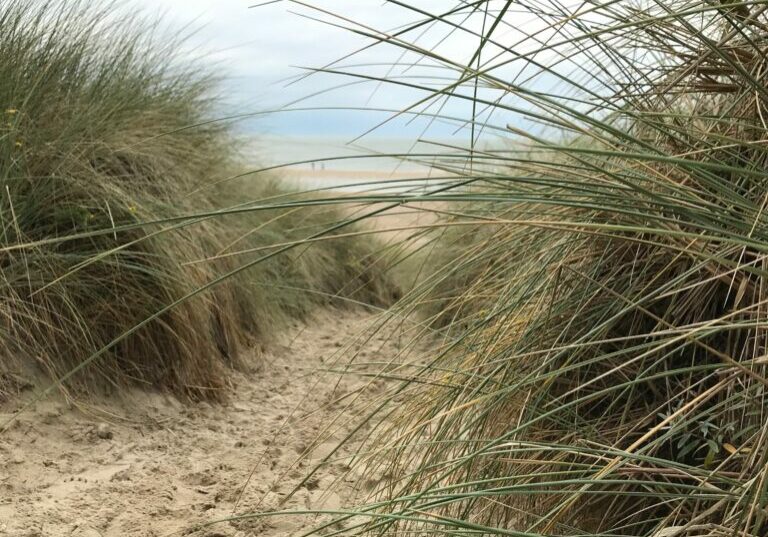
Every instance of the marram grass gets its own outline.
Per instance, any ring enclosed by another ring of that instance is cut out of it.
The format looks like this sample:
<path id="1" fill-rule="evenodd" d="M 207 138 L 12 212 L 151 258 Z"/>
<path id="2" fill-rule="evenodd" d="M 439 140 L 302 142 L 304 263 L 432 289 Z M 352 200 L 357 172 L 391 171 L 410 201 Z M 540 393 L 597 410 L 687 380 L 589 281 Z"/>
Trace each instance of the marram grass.
<path id="1" fill-rule="evenodd" d="M 227 367 L 236 366 L 242 345 L 270 343 L 289 320 L 303 318 L 316 306 L 334 302 L 336 295 L 382 306 L 389 298 L 388 285 L 372 244 L 356 238 L 310 245 L 276 256 L 188 300 L 180 300 L 244 263 L 248 255 L 224 257 L 227 252 L 298 242 L 342 218 L 341 212 L 305 201 L 299 204 L 295 196 L 261 173 L 229 180 L 242 170 L 230 128 L 214 119 L 215 79 L 176 54 L 178 47 L 137 18 L 129 17 L 117 3 L 0 1 L 0 294 L 0 393 L 9 392 L 34 370 L 43 370 L 53 381 L 72 376 L 62 388 L 101 389 L 132 383 L 151 388 L 168 388 L 185 397 L 217 399 L 225 395 Z M 72 374 L 88 357 L 106 351 L 76 375 Z M 223 216 L 235 206 L 248 208 L 258 205 L 261 209 Z M 286 208 L 265 210 L 278 201 Z"/>
<path id="2" fill-rule="evenodd" d="M 425 122 L 448 101 L 466 103 L 467 117 L 443 116 L 466 132 L 465 167 L 443 157 L 439 166 L 457 173 L 456 187 L 431 197 L 455 213 L 436 248 L 440 261 L 426 260 L 427 273 L 402 307 L 424 308 L 444 338 L 442 348 L 401 367 L 412 374 L 370 418 L 379 429 L 369 447 L 369 472 L 389 476 L 372 501 L 355 509 L 323 529 L 325 535 L 503 535 L 762 536 L 768 531 L 768 370 L 767 349 L 768 141 L 768 2 L 685 1 L 517 2 L 483 0 L 445 5 L 436 12 L 398 1 L 417 21 L 388 35 L 358 26 L 350 28 L 384 45 L 399 48 L 433 70 L 417 76 L 371 77 L 356 67 L 333 66 L 338 74 L 410 88 L 417 96 L 404 113 L 424 111 Z M 443 34 L 475 38 L 476 46 L 462 62 L 419 44 L 417 36 L 428 26 Z M 514 140 L 498 149 L 482 149 L 475 141 L 482 133 L 505 133 Z"/>

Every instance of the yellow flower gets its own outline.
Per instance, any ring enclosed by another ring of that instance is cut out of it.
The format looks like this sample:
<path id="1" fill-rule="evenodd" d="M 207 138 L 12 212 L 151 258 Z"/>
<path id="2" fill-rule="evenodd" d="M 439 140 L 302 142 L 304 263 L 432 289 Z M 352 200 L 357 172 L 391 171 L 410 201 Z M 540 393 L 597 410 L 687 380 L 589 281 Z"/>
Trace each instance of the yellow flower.
<path id="1" fill-rule="evenodd" d="M 9 108 L 10 109 L 6 109 L 5 112 L 6 114 L 13 115 L 17 113 L 18 111 L 17 109 Z"/>
<path id="2" fill-rule="evenodd" d="M 23 142 L 21 141 L 16 141 L 15 144 L 15 146 L 19 148 L 23 146 Z"/>
<path id="3" fill-rule="evenodd" d="M 137 211 L 137 207 L 134 205 L 130 205 L 128 208 L 131 213 L 136 213 Z"/>

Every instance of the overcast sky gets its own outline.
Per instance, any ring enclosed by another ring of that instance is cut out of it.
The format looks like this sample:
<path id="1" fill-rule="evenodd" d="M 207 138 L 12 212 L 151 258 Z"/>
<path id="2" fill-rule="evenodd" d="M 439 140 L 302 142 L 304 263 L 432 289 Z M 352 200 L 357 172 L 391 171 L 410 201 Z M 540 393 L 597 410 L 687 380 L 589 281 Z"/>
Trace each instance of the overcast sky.
<path id="1" fill-rule="evenodd" d="M 458 138 L 465 134 L 467 123 L 432 122 L 429 114 L 469 119 L 472 111 L 469 101 L 453 96 L 447 104 L 441 100 L 421 110 L 428 113 L 419 117 L 402 115 L 380 127 L 380 123 L 393 115 L 392 110 L 402 110 L 426 96 L 424 91 L 336 74 L 315 74 L 302 78 L 303 68 L 319 68 L 343 58 L 333 69 L 395 78 L 406 83 L 426 83 L 444 87 L 461 75 L 433 61 L 387 43 L 365 48 L 375 42 L 370 37 L 352 32 L 349 28 L 395 31 L 403 25 L 426 19 L 423 13 L 438 14 L 460 4 L 462 0 L 408 0 L 409 4 L 424 12 L 418 13 L 385 0 L 280 0 L 254 7 L 265 0 L 132 0 L 152 20 L 159 19 L 173 32 L 194 33 L 187 43 L 189 55 L 196 60 L 212 64 L 225 78 L 222 114 L 257 114 L 256 119 L 240 123 L 243 130 L 260 134 L 334 136 L 352 138 L 377 126 L 373 136 L 417 138 L 427 129 L 430 136 L 441 139 L 456 132 L 459 124 L 465 125 Z M 488 24 L 487 14 L 459 12 L 452 16 L 460 31 L 446 24 L 426 25 L 402 37 L 437 53 L 463 65 L 472 57 Z M 533 17 L 521 6 L 514 4 L 500 26 L 494 30 L 493 40 L 520 52 L 553 34 L 538 17 Z M 495 63 L 508 62 L 512 54 L 487 43 L 482 56 L 483 70 Z M 514 81 L 521 68 L 530 76 L 530 65 L 518 62 L 493 73 Z M 553 78 L 545 73 L 525 82 L 528 87 L 550 91 Z M 527 120 L 503 118 L 495 111 L 494 122 L 503 130 L 508 120 L 524 128 Z M 315 110 L 261 114 L 287 105 Z M 494 11 L 507 4 L 505 0 L 491 0 L 488 5 L 491 19 Z M 350 111 L 320 110 L 316 108 L 356 108 Z M 485 98 L 490 102 L 496 100 L 498 94 L 486 93 Z M 537 53 L 536 60 L 544 60 L 544 54 Z M 464 90 L 465 95 L 471 95 L 471 87 Z"/>
<path id="2" fill-rule="evenodd" d="M 353 25 L 304 6 L 282 1 L 251 8 L 258 0 L 134 0 L 152 19 L 161 15 L 166 27 L 196 32 L 188 42 L 191 56 L 214 65 L 226 78 L 225 89 L 230 101 L 227 110 L 237 113 L 248 113 L 277 108 L 332 87 L 353 82 L 351 78 L 327 75 L 314 75 L 296 84 L 288 85 L 288 80 L 302 73 L 301 67 L 320 67 L 371 43 L 370 39 L 328 24 L 332 22 L 349 26 Z M 284 113 L 266 116 L 245 125 L 248 130 L 265 133 L 313 134 L 326 133 L 346 136 L 361 132 L 386 118 L 381 112 L 330 112 Z M 378 88 L 375 82 L 357 83 L 314 97 L 294 106 L 322 107 L 367 106 L 398 109 L 417 98 L 413 92 L 399 91 L 394 88 Z M 378 0 L 332 0 L 315 3 L 352 21 L 379 29 L 390 30 L 404 23 L 420 19 L 419 15 Z M 391 46 L 379 46 L 346 61 L 345 65 L 367 63 L 389 64 L 399 59 L 400 51 Z M 472 36 L 455 36 L 443 48 L 465 55 L 472 45 Z M 446 0 L 423 0 L 417 4 L 428 11 L 447 8 Z M 405 121 L 380 130 L 381 135 L 399 135 Z M 383 74 L 388 66 L 353 68 Z M 308 17 L 323 19 L 324 23 Z"/>

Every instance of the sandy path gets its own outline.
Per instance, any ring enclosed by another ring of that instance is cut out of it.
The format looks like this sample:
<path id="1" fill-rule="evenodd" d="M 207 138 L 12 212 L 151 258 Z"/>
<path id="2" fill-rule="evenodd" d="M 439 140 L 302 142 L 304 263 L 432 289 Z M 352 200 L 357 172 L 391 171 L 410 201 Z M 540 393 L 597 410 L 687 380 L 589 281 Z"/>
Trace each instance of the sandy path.
<path id="1" fill-rule="evenodd" d="M 337 508 L 376 484 L 375 480 L 349 472 L 344 460 L 326 465 L 288 501 L 283 501 L 310 468 L 327 455 L 350 429 L 352 420 L 340 417 L 341 410 L 353 400 L 359 412 L 385 388 L 380 380 L 311 372 L 351 353 L 345 346 L 351 336 L 363 330 L 372 319 L 371 313 L 360 312 L 328 313 L 293 331 L 292 339 L 258 360 L 259 370 L 234 375 L 232 399 L 222 407 L 204 403 L 186 406 L 165 395 L 132 393 L 125 399 L 72 408 L 62 399 L 43 401 L 17 419 L 11 429 L 0 435 L 0 536 L 68 536 L 95 537 L 188 535 L 203 536 L 292 536 L 318 520 L 306 516 L 233 521 L 190 531 L 191 526 L 232 516 L 240 490 L 254 471 L 236 510 L 241 513 L 274 509 Z M 392 337 L 376 336 L 360 352 L 374 361 L 392 358 L 396 343 Z M 0 406 L 1 423 L 20 405 Z M 301 454 L 309 450 L 313 453 L 298 463 Z M 339 455 L 351 454 L 352 444 Z"/>

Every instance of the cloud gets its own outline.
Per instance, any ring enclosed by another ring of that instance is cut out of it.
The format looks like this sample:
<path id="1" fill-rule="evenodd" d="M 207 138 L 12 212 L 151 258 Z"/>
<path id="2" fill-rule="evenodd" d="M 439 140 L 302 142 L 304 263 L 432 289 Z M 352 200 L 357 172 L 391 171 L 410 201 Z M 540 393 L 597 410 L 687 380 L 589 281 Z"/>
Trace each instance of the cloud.
<path id="1" fill-rule="evenodd" d="M 198 61 L 207 62 L 224 75 L 225 113 L 245 113 L 277 108 L 290 103 L 303 107 L 370 107 L 400 110 L 424 97 L 426 92 L 405 85 L 432 81 L 434 86 L 448 84 L 460 74 L 433 60 L 425 60 L 413 52 L 405 53 L 390 43 L 368 48 L 375 40 L 348 30 L 370 31 L 374 29 L 395 31 L 403 25 L 424 19 L 424 12 L 439 13 L 455 3 L 442 0 L 410 1 L 417 6 L 413 12 L 383 0 L 336 0 L 316 3 L 325 9 L 314 9 L 286 0 L 254 8 L 249 7 L 259 0 L 134 0 L 151 17 L 161 16 L 171 28 L 197 29 L 187 43 L 187 53 Z M 246 123 L 248 129 L 277 132 L 320 131 L 357 133 L 379 123 L 385 116 L 380 112 L 357 112 L 346 113 L 313 112 L 282 114 Z M 481 13 L 468 18 L 462 13 L 452 17 L 463 29 L 447 25 L 423 26 L 405 37 L 435 51 L 460 64 L 469 60 L 479 44 L 483 23 Z M 366 81 L 349 76 L 320 74 L 309 77 L 294 85 L 285 82 L 304 73 L 301 68 L 322 67 L 360 49 L 361 51 L 333 67 L 348 73 L 391 75 L 399 78 L 403 85 L 381 87 L 376 81 Z M 454 98 L 441 112 L 465 118 L 469 113 L 467 102 Z M 513 27 L 504 27 L 493 36 L 506 44 L 513 43 L 522 35 Z M 407 116 L 392 123 L 405 129 Z M 518 21 L 521 25 L 528 21 L 521 16 Z"/>

